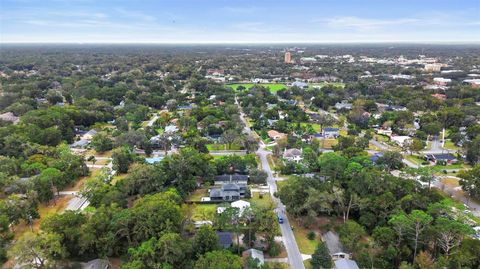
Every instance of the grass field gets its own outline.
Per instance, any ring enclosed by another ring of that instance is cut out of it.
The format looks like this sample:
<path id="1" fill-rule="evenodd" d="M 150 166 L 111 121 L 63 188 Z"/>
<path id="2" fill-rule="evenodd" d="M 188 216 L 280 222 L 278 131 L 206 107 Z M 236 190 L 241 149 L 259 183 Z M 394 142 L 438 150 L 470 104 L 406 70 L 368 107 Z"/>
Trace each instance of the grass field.
<path id="1" fill-rule="evenodd" d="M 206 197 L 209 196 L 208 191 L 207 189 L 197 189 L 186 199 L 189 201 L 200 201 L 202 197 Z"/>
<path id="2" fill-rule="evenodd" d="M 227 87 L 231 87 L 235 92 L 239 86 L 242 86 L 248 89 L 252 88 L 254 86 L 261 86 L 269 88 L 270 92 L 274 93 L 288 87 L 284 84 L 276 83 L 261 83 L 257 84 L 251 83 L 241 83 L 237 84 L 228 84 Z"/>
<path id="3" fill-rule="evenodd" d="M 406 155 L 405 158 L 406 159 L 412 162 L 417 165 L 421 165 L 425 160 L 419 157 L 420 156 L 412 155 Z"/>
<path id="4" fill-rule="evenodd" d="M 68 204 L 68 201 L 73 197 L 69 196 L 61 196 L 56 198 L 55 202 L 52 201 L 48 203 L 43 203 L 38 206 L 38 211 L 40 218 L 33 221 L 32 230 L 34 231 L 38 231 L 40 227 L 41 222 L 46 218 L 54 214 L 61 213 L 65 209 Z M 13 228 L 14 232 L 14 238 L 17 239 L 26 232 L 30 230 L 30 226 L 26 222 L 22 222 Z"/>
<path id="5" fill-rule="evenodd" d="M 390 138 L 388 136 L 384 135 L 375 134 L 374 137 L 377 141 L 384 142 L 389 142 L 390 140 Z"/>
<path id="6" fill-rule="evenodd" d="M 265 193 L 261 199 L 260 197 L 260 193 L 256 192 L 254 192 L 252 193 L 252 197 L 250 200 L 251 203 L 256 205 L 260 207 L 273 207 L 274 205 L 273 201 L 269 193 Z"/>
<path id="7" fill-rule="evenodd" d="M 214 219 L 216 214 L 217 204 L 191 204 L 190 206 L 189 204 L 191 211 L 192 209 L 192 219 L 195 221 L 208 220 L 212 220 Z"/>
<path id="8" fill-rule="evenodd" d="M 445 141 L 444 148 L 447 149 L 453 150 L 457 150 L 460 148 L 458 147 L 449 139 L 448 139 L 446 140 Z"/>
<path id="9" fill-rule="evenodd" d="M 314 123 L 301 123 L 299 124 L 303 127 L 310 125 L 311 125 L 314 131 L 319 133 L 320 131 L 321 133 L 321 128 L 320 124 Z"/>
<path id="10" fill-rule="evenodd" d="M 438 165 L 432 166 L 432 170 L 436 172 L 440 172 L 444 170 L 459 169 L 465 169 L 472 168 L 469 166 L 464 164 L 458 163 L 460 164 L 453 164 L 444 166 L 442 165 Z"/>
<path id="11" fill-rule="evenodd" d="M 309 230 L 308 230 L 301 226 L 295 218 L 291 217 L 289 217 L 290 224 L 292 225 L 295 238 L 297 243 L 299 247 L 300 252 L 303 254 L 313 254 L 315 250 L 318 243 L 316 240 L 309 240 L 307 237 Z"/>
<path id="12" fill-rule="evenodd" d="M 320 139 L 320 147 L 324 148 L 325 149 L 331 149 L 334 145 L 338 144 L 338 143 L 337 139 Z"/>
<path id="13" fill-rule="evenodd" d="M 207 144 L 206 146 L 209 151 L 228 150 L 239 150 L 241 149 L 240 146 L 233 144 L 229 147 L 227 145 L 223 144 Z"/>

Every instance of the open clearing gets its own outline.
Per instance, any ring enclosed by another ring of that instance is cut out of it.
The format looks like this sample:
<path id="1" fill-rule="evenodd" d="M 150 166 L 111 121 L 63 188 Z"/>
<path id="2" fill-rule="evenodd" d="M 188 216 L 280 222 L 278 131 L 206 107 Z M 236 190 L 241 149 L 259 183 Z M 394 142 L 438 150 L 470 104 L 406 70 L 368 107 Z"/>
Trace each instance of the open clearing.
<path id="1" fill-rule="evenodd" d="M 233 89 L 235 91 L 241 86 L 246 87 L 244 88 L 249 89 L 253 87 L 254 86 L 261 86 L 269 88 L 270 92 L 275 93 L 280 90 L 287 88 L 288 87 L 284 84 L 276 83 L 257 83 L 259 84 L 251 83 L 240 83 L 236 84 L 228 84 L 227 87 L 229 87 Z"/>

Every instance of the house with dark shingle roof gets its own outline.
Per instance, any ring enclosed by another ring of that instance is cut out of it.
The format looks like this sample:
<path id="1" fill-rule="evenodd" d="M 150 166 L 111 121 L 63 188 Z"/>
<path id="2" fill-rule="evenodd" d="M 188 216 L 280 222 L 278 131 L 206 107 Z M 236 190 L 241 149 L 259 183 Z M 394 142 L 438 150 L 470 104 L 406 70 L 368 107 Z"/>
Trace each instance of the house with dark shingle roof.
<path id="1" fill-rule="evenodd" d="M 219 175 L 214 177 L 214 184 L 217 185 L 221 185 L 229 183 L 242 184 L 243 184 L 247 185 L 249 176 L 247 175 L 238 174 L 234 174 L 228 175 L 229 174 L 225 174 L 223 175 Z"/>
<path id="2" fill-rule="evenodd" d="M 210 191 L 210 200 L 213 201 L 234 201 L 239 200 L 239 199 L 244 197 L 247 190 L 247 185 L 245 184 L 225 183 L 227 184 L 222 184 L 221 188 L 212 188 Z"/>
<path id="3" fill-rule="evenodd" d="M 439 162 L 443 162 L 447 164 L 453 164 L 458 162 L 457 158 L 452 154 L 448 153 L 443 153 L 441 154 L 429 154 L 425 155 L 426 160 L 435 163 L 433 164 L 437 164 Z"/>
<path id="4" fill-rule="evenodd" d="M 327 127 L 326 127 L 322 129 L 322 134 L 324 138 L 336 138 L 338 137 L 340 133 L 339 132 L 339 128 Z"/>

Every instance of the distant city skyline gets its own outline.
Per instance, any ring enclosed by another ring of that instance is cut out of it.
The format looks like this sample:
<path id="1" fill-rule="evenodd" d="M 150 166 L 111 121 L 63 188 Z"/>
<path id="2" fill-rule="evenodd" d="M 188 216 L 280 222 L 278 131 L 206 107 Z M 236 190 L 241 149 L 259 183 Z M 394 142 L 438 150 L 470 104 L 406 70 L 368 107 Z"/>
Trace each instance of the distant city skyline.
<path id="1" fill-rule="evenodd" d="M 393 0 L 389 1 L 371 0 L 358 1 L 354 0 L 335 1 L 331 0 L 318 1 L 310 0 L 285 1 L 279 0 L 254 1 L 198 0 L 160 1 L 147 0 L 139 1 L 115 0 L 46 0 L 42 1 L 26 0 L 0 0 L 0 43 L 207 43 L 368 43 L 372 42 L 451 43 L 480 43 L 480 0 L 449 1 L 443 0 Z"/>

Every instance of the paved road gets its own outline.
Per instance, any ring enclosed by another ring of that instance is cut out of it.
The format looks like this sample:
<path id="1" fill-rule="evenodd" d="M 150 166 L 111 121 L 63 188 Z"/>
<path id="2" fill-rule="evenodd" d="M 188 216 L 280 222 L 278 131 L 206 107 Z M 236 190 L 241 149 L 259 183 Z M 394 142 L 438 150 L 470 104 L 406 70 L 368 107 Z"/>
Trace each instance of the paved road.
<path id="1" fill-rule="evenodd" d="M 445 149 L 440 141 L 438 136 L 435 136 L 429 144 L 429 149 L 422 151 L 423 154 L 434 154 L 451 153 L 455 153 L 455 150 L 453 150 Z"/>
<path id="2" fill-rule="evenodd" d="M 376 140 L 372 139 L 370 141 L 371 145 L 372 144 L 376 147 L 382 150 L 387 150 L 387 151 L 389 150 L 389 146 Z"/>
<path id="3" fill-rule="evenodd" d="M 441 180 L 437 180 L 433 182 L 432 181 L 432 185 L 437 188 L 448 194 L 453 196 L 455 199 L 459 200 L 465 204 L 469 206 L 469 208 L 474 216 L 479 217 L 480 217 L 480 203 L 478 203 L 467 198 L 463 193 L 463 191 L 459 190 L 455 190 L 455 187 L 445 184 L 439 181 Z M 461 178 L 459 178 L 452 176 L 447 176 L 445 177 L 451 178 L 455 178 L 459 180 Z"/>
<path id="4" fill-rule="evenodd" d="M 280 226 L 284 244 L 287 252 L 288 257 L 288 261 L 291 269 L 304 269 L 303 259 L 297 244 L 286 214 L 281 213 L 283 218 L 283 224 L 280 224 Z M 271 152 L 266 150 L 264 145 L 260 140 L 259 144 L 259 148 L 257 152 L 261 162 L 263 170 L 268 174 L 267 181 L 272 199 L 273 199 L 277 206 L 276 211 L 279 212 L 285 212 L 285 206 L 274 195 L 277 189 L 276 182 L 270 167 L 267 157 Z M 251 129 L 248 126 L 243 112 L 236 96 L 235 102 L 239 108 L 240 112 L 240 118 L 245 125 L 244 132 L 249 135 L 253 133 Z"/>
<path id="5" fill-rule="evenodd" d="M 304 269 L 303 259 L 297 244 L 287 216 L 285 214 L 281 213 L 283 220 L 283 224 L 280 224 L 281 231 L 284 243 L 288 256 L 288 260 L 291 268 L 300 269 Z M 266 150 L 261 146 L 257 152 L 257 154 L 260 158 L 263 170 L 268 174 L 267 181 L 270 191 L 270 193 L 277 206 L 277 212 L 281 212 L 285 212 L 285 207 L 280 200 L 273 196 L 277 189 L 276 183 L 267 159 L 267 156 L 272 153 Z"/>

